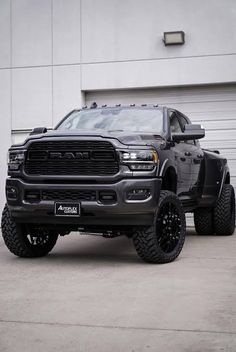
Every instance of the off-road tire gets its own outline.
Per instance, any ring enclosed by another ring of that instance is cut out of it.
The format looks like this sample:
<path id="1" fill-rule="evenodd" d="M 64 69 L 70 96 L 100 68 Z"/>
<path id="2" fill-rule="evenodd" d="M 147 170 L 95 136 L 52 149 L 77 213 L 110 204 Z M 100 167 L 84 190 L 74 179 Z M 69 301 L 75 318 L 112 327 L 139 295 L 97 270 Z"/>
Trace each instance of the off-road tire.
<path id="1" fill-rule="evenodd" d="M 228 184 L 223 185 L 223 186 L 221 194 L 218 200 L 214 209 L 213 216 L 214 230 L 216 235 L 221 235 L 228 236 L 233 234 L 235 229 L 235 195 L 233 186 L 229 184 Z"/>
<path id="2" fill-rule="evenodd" d="M 151 263 L 168 263 L 174 261 L 179 255 L 183 247 L 185 239 L 186 229 L 185 213 L 178 197 L 173 192 L 167 191 L 161 191 L 158 205 L 155 216 L 153 225 L 148 227 L 137 227 L 133 235 L 133 242 L 138 255 L 146 262 Z M 168 242 L 169 238 L 169 250 L 167 250 Z M 170 209 L 167 212 L 166 209 Z M 164 248 L 163 242 L 165 246 Z"/>
<path id="3" fill-rule="evenodd" d="M 41 257 L 46 255 L 52 250 L 56 243 L 58 236 L 59 235 L 51 231 L 50 231 L 43 237 L 36 234 L 29 233 L 31 237 L 32 236 L 37 243 L 33 244 L 29 239 L 29 234 L 27 228 L 24 224 L 18 224 L 14 222 L 11 216 L 9 209 L 6 204 L 2 214 L 2 219 L 1 223 L 2 229 L 2 235 L 5 243 L 7 247 L 11 252 L 17 256 L 26 258 Z M 40 238 L 43 243 L 40 243 L 39 238 Z"/>
<path id="4" fill-rule="evenodd" d="M 199 208 L 194 211 L 194 222 L 196 231 L 198 235 L 211 235 L 214 233 L 213 222 L 213 208 Z"/>

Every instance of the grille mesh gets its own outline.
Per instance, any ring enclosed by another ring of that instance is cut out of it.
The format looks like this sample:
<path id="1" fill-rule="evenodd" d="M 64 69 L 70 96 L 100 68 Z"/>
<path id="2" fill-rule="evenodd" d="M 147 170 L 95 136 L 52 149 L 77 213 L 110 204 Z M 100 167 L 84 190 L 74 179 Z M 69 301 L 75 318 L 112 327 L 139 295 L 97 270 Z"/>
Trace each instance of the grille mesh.
<path id="1" fill-rule="evenodd" d="M 42 193 L 42 200 L 49 200 L 47 201 L 56 200 L 64 201 L 67 200 L 72 200 L 76 201 L 78 200 L 83 201 L 81 200 L 90 201 L 95 201 L 96 199 L 96 191 L 84 190 L 79 190 L 81 191 L 75 190 L 64 190 L 66 191 L 58 190 L 43 190 Z"/>
<path id="2" fill-rule="evenodd" d="M 28 149 L 25 165 L 25 172 L 30 175 L 63 175 L 94 176 L 113 175 L 119 172 L 119 166 L 114 149 L 111 143 L 106 141 L 83 141 L 51 141 L 33 142 Z M 85 159 L 73 158 L 61 158 L 53 159 L 49 158 L 50 152 L 60 153 L 73 153 L 89 152 L 90 157 Z"/>

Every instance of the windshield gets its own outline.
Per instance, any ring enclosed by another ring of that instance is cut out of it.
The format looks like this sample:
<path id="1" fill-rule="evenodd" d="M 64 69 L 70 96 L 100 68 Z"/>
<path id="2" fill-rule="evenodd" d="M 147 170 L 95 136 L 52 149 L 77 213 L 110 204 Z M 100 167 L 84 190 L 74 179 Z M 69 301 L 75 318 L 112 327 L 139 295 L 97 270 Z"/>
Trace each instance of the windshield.
<path id="1" fill-rule="evenodd" d="M 92 109 L 73 112 L 56 128 L 60 130 L 99 130 L 112 131 L 149 132 L 162 134 L 163 128 L 163 115 L 162 110 L 152 108 L 105 108 L 103 109 Z"/>

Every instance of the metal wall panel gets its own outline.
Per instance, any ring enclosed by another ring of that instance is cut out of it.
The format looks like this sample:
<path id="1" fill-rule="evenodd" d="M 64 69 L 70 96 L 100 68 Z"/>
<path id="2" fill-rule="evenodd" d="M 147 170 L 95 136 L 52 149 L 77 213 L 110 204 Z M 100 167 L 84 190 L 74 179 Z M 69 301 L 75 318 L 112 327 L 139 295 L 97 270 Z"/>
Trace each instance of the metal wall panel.
<path id="1" fill-rule="evenodd" d="M 80 0 L 51 0 L 53 8 L 53 64 L 71 64 L 80 62 L 80 45 L 81 47 L 80 38 Z"/>
<path id="2" fill-rule="evenodd" d="M 53 123 L 52 128 L 67 114 L 72 110 L 81 106 L 81 98 L 80 75 L 80 65 L 62 65 L 53 67 Z M 50 125 L 46 127 L 51 127 Z"/>
<path id="3" fill-rule="evenodd" d="M 1 141 L 0 146 L 0 166 L 1 164 L 0 173 L 0 215 L 5 202 L 5 181 L 7 174 L 7 151 L 11 143 L 10 139 L 11 123 L 11 104 L 10 85 L 11 83 L 10 70 L 0 70 L 0 93 L 1 91 L 0 97 L 1 117 L 0 140 Z"/>
<path id="4" fill-rule="evenodd" d="M 170 0 L 166 1 L 160 0 L 150 0 L 146 1 L 134 0 L 128 0 L 124 1 L 116 0 L 87 0 L 82 2 L 82 29 L 83 35 L 82 50 L 83 62 L 100 62 L 130 60 L 138 60 L 156 58 L 202 56 L 217 54 L 227 54 L 236 50 L 235 31 L 235 0 L 227 0 L 227 2 L 216 0 L 199 1 L 193 0 L 180 0 L 182 1 Z M 186 45 L 179 50 L 178 46 L 173 47 L 169 51 L 163 44 L 162 39 L 164 31 L 175 31 L 177 28 L 186 32 Z"/>
<path id="5" fill-rule="evenodd" d="M 52 127 L 52 67 L 36 67 L 32 68 L 21 68 L 12 70 L 12 129 L 25 129 L 43 126 Z"/>
<path id="6" fill-rule="evenodd" d="M 12 66 L 15 67 L 31 66 L 46 65 L 52 65 L 52 39 L 51 30 L 52 24 L 51 20 L 52 14 L 51 9 L 52 11 L 51 1 L 45 0 L 36 1 L 28 0 L 12 0 L 12 44 Z"/>
<path id="7" fill-rule="evenodd" d="M 10 25 L 11 21 L 10 6 L 10 0 L 1 0 L 0 3 L 0 46 L 1 50 L 0 57 L 0 68 L 9 68 L 11 63 L 11 50 Z"/>

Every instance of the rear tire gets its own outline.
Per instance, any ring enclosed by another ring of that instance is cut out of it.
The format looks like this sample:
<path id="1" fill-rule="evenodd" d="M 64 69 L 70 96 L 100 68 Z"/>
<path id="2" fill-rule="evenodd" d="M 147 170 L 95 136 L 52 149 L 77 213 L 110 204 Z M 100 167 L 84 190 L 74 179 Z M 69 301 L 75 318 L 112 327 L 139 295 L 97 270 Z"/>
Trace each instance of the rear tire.
<path id="1" fill-rule="evenodd" d="M 233 234 L 235 229 L 235 195 L 233 186 L 229 184 L 228 184 L 223 185 L 223 186 L 221 194 L 218 200 L 214 209 L 213 216 L 215 234 L 217 235 L 221 235 L 228 236 Z"/>
<path id="2" fill-rule="evenodd" d="M 5 243 L 8 248 L 11 252 L 17 256 L 27 258 L 37 257 L 41 257 L 47 255 L 53 248 L 57 242 L 58 234 L 54 232 L 48 230 L 40 231 L 42 232 L 30 231 L 28 230 L 26 224 L 18 224 L 14 222 L 11 216 L 9 209 L 6 204 L 2 214 L 2 220 L 1 224 L 2 228 L 2 235 Z"/>
<path id="3" fill-rule="evenodd" d="M 213 209 L 211 208 L 199 208 L 194 211 L 194 222 L 196 231 L 198 235 L 211 235 L 214 233 L 213 222 Z"/>
<path id="4" fill-rule="evenodd" d="M 145 261 L 149 263 L 168 263 L 174 261 L 179 255 L 184 245 L 186 230 L 185 214 L 180 201 L 176 195 L 169 191 L 161 191 L 159 202 L 153 225 L 149 227 L 137 228 L 137 229 L 133 236 L 133 242 L 138 255 Z"/>
<path id="5" fill-rule="evenodd" d="M 233 186 L 229 184 L 225 184 L 222 189 L 221 194 L 214 208 L 199 208 L 194 211 L 194 219 L 195 227 L 197 234 L 202 235 L 214 235 L 228 236 L 233 234 L 235 229 L 235 197 L 234 190 Z"/>

